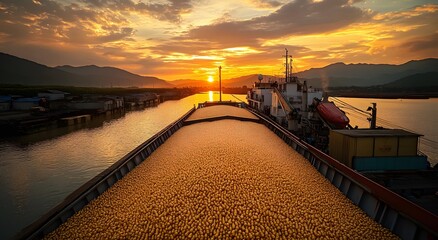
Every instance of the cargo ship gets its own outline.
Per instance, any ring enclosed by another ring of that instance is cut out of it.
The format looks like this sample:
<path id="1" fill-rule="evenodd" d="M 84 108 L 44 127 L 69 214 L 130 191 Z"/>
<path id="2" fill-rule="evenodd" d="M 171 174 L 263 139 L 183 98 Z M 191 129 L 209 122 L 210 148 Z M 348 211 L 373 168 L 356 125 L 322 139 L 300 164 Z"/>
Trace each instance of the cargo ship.
<path id="1" fill-rule="evenodd" d="M 243 103 L 222 102 L 200 104 L 132 151 L 109 168 L 85 184 L 37 221 L 23 230 L 16 238 L 20 239 L 99 238 L 157 238 L 161 239 L 250 238 L 316 238 L 320 237 L 361 239 L 366 238 L 387 239 L 400 237 L 404 239 L 432 239 L 438 237 L 438 217 L 369 179 L 302 140 L 276 122 Z"/>
<path id="2" fill-rule="evenodd" d="M 394 139 L 393 131 L 371 137 L 372 132 L 365 134 L 349 128 L 347 120 L 340 113 L 331 114 L 332 104 L 315 100 L 315 104 L 323 104 L 320 112 L 329 111 L 329 114 L 318 116 L 314 107 L 303 106 L 298 100 L 301 95 L 297 93 L 294 97 L 295 102 L 286 101 L 285 95 L 279 88 L 268 88 L 272 84 L 288 88 L 287 84 L 261 82 L 252 95 L 261 100 L 266 96 L 257 92 L 273 91 L 271 100 L 282 113 L 276 116 L 270 115 L 265 101 L 250 102 L 205 102 L 192 109 L 71 194 L 61 203 L 17 235 L 16 239 L 110 238 L 153 239 L 204 239 L 208 238 L 241 239 L 268 238 L 289 239 L 339 238 L 356 239 L 434 239 L 438 237 L 438 216 L 364 175 L 373 167 L 382 167 L 381 162 L 371 163 L 367 155 L 371 153 L 377 156 L 388 151 L 393 152 L 392 144 L 402 147 L 395 152 L 402 158 L 417 150 L 413 145 L 419 136 L 402 132 Z M 337 159 L 329 155 L 325 151 L 336 152 L 333 148 L 342 156 Z M 309 91 L 314 99 L 322 93 L 313 89 Z M 418 162 L 407 162 L 404 167 L 419 166 Z M 385 162 L 391 165 L 397 157 L 389 157 Z M 323 138 L 318 131 L 326 133 L 325 142 L 315 138 Z M 300 126 L 314 126 L 313 131 L 305 130 Z M 325 147 L 324 152 L 316 146 L 316 142 Z M 299 81 L 291 82 L 298 89 Z"/>

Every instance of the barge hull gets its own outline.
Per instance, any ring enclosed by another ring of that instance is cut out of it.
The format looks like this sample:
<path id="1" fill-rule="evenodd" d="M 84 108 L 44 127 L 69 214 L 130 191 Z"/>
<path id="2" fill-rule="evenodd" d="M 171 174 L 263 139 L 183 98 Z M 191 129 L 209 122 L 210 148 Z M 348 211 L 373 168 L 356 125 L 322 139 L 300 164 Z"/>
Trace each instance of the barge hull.
<path id="1" fill-rule="evenodd" d="M 315 148 L 305 143 L 270 119 L 255 111 L 249 110 L 259 118 L 261 122 L 278 136 L 286 143 L 303 156 L 326 178 L 356 205 L 375 221 L 387 228 L 403 239 L 431 239 L 438 237 L 438 217 L 368 179 Z M 22 231 L 16 238 L 23 239 L 40 239 L 58 227 L 77 212 L 132 170 L 144 160 L 175 132 L 184 125 L 184 121 L 196 110 L 192 109 L 178 120 L 170 125 L 128 154 L 109 168 L 88 182 L 68 197 L 60 204 L 36 222 Z"/>

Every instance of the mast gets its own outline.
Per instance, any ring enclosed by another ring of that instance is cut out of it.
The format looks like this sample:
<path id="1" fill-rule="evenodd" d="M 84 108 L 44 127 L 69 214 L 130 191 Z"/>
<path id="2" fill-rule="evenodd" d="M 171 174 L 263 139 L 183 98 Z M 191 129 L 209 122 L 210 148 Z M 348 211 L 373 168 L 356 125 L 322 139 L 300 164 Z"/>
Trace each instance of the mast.
<path id="1" fill-rule="evenodd" d="M 285 58 L 285 80 L 287 83 L 288 79 L 288 50 L 289 49 L 285 48 L 285 53 L 286 51 Z"/>
<path id="2" fill-rule="evenodd" d="M 221 66 L 219 66 L 219 87 L 220 101 L 219 99 L 220 103 L 222 100 L 222 96 L 221 98 L 222 93 L 221 84 Z"/>
<path id="3" fill-rule="evenodd" d="M 287 82 L 291 81 L 292 69 L 292 56 L 288 54 L 288 50 L 289 49 L 285 48 L 285 55 L 282 57 L 285 57 L 285 82 Z M 289 59 L 290 57 L 290 61 Z"/>

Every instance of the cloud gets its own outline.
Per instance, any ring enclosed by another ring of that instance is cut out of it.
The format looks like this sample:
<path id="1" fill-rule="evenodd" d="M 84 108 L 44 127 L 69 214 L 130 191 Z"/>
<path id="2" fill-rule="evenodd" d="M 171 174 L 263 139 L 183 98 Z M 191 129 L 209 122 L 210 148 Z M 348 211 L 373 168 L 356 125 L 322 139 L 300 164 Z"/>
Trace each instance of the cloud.
<path id="1" fill-rule="evenodd" d="M 68 5 L 63 5 L 57 2 L 49 0 L 35 0 L 33 1 L 3 1 L 0 3 L 3 10 L 0 14 L 0 22 L 1 31 L 4 36 L 2 41 L 13 41 L 34 42 L 43 41 L 86 44 L 92 44 L 122 40 L 130 37 L 136 32 L 129 26 L 129 22 L 121 13 L 108 10 L 102 11 L 94 9 L 89 9 L 75 3 Z"/>
<path id="2" fill-rule="evenodd" d="M 426 5 L 416 6 L 406 10 L 389 12 L 382 14 L 377 14 L 369 24 L 375 28 L 381 36 L 374 34 L 374 40 L 370 49 L 370 55 L 379 56 L 382 62 L 387 62 L 396 60 L 399 62 L 415 59 L 438 56 L 438 50 L 437 46 L 438 38 L 438 29 L 434 23 L 438 21 L 438 5 L 434 4 L 428 4 Z"/>
<path id="3" fill-rule="evenodd" d="M 405 42 L 400 45 L 401 48 L 406 48 L 413 52 L 430 51 L 432 51 L 429 53 L 435 53 L 436 57 L 438 53 L 437 45 L 438 41 L 438 33 L 435 33 L 430 35 L 418 37 L 411 39 Z"/>
<path id="4" fill-rule="evenodd" d="M 281 6 L 283 3 L 284 5 L 283 1 L 271 0 L 250 0 L 251 3 L 256 6 L 260 8 L 273 8 Z"/>
<path id="5" fill-rule="evenodd" d="M 239 45 L 249 45 L 253 46 L 259 44 L 262 39 L 273 39 L 288 36 L 321 33 L 332 31 L 345 27 L 355 22 L 362 21 L 370 18 L 369 12 L 351 6 L 347 0 L 339 0 L 325 1 L 297 0 L 284 5 L 276 11 L 266 16 L 258 17 L 245 21 L 237 21 L 225 22 L 202 26 L 193 29 L 188 32 L 186 38 L 203 40 L 220 43 L 226 46 Z"/>
<path id="6" fill-rule="evenodd" d="M 81 0 L 85 3 L 92 7 L 116 9 L 120 11 L 127 11 L 141 13 L 146 14 L 160 20 L 178 23 L 181 21 L 181 14 L 190 12 L 193 6 L 192 5 L 191 0 L 170 0 L 166 3 L 162 3 L 162 1 L 155 3 L 152 1 L 148 1 L 148 4 L 141 1 L 136 2 L 129 0 L 122 1 L 114 0 Z"/>

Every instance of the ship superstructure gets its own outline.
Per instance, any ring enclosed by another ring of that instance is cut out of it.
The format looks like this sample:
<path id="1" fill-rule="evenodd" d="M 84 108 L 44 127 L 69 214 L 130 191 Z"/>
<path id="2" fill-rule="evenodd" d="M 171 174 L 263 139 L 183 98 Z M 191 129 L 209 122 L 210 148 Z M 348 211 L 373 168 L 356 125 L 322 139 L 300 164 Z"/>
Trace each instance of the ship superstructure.
<path id="1" fill-rule="evenodd" d="M 327 150 L 327 139 L 330 129 L 344 129 L 349 127 L 349 118 L 333 103 L 328 101 L 328 97 L 323 97 L 324 94 L 322 90 L 308 85 L 306 81 L 300 81 L 297 77 L 292 74 L 292 56 L 288 55 L 288 52 L 286 48 L 285 61 L 285 77 L 263 82 L 263 76 L 259 75 L 259 82 L 254 83 L 253 87 L 248 93 L 247 99 L 249 106 L 269 116 L 284 127 L 298 136 L 321 149 Z"/>

